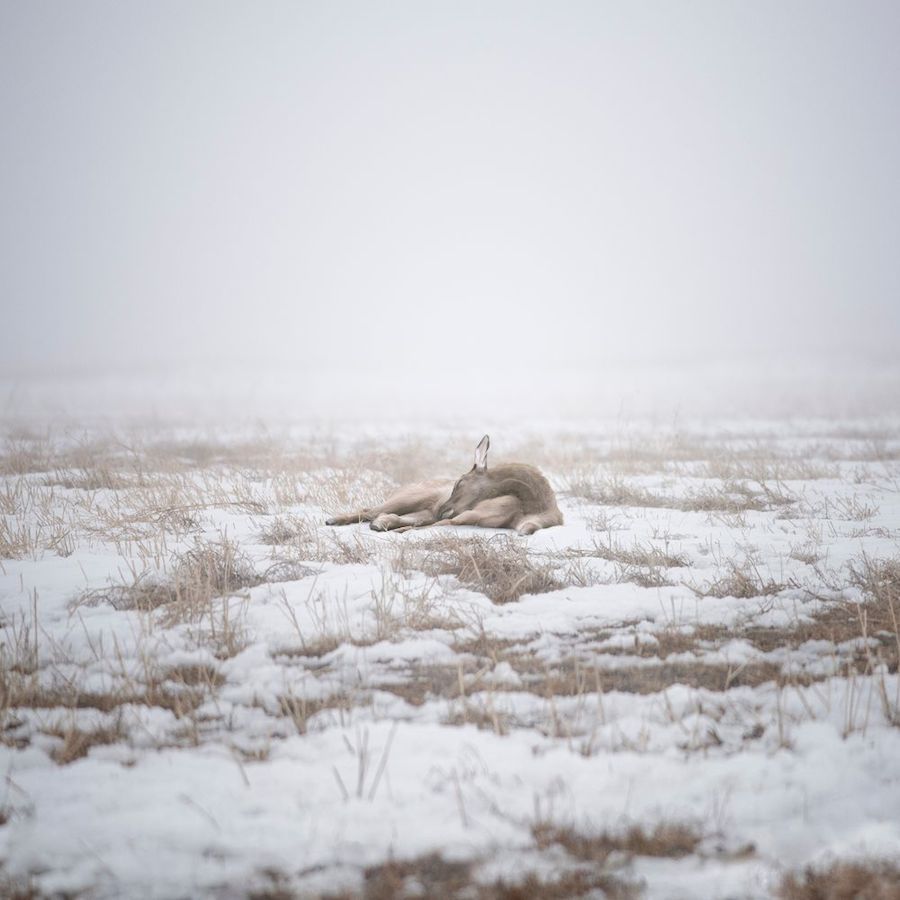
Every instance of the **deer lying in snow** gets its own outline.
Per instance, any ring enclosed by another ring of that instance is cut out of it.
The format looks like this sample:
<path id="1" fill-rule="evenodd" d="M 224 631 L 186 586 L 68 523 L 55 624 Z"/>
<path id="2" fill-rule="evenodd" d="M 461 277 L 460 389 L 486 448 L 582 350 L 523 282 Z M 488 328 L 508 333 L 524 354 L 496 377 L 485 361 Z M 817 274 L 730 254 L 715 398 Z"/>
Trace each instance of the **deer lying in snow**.
<path id="1" fill-rule="evenodd" d="M 563 524 L 563 517 L 557 505 L 553 488 L 537 468 L 528 465 L 515 463 L 501 465 L 488 471 L 487 454 L 490 444 L 489 436 L 485 435 L 477 446 L 473 468 L 456 481 L 441 479 L 427 481 L 403 487 L 378 506 L 326 519 L 326 525 L 344 525 L 369 521 L 372 529 L 380 531 L 399 530 L 436 525 L 465 525 L 496 528 L 511 528 L 524 535 L 532 534 L 539 529 Z"/>

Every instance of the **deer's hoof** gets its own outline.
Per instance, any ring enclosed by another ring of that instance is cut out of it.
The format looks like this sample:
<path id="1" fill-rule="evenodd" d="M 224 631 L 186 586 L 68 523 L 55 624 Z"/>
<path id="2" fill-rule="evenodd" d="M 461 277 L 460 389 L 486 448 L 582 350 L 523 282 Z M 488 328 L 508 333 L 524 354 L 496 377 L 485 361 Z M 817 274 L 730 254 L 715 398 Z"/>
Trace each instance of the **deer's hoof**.
<path id="1" fill-rule="evenodd" d="M 392 514 L 382 514 L 374 519 L 370 525 L 370 529 L 377 531 L 386 531 L 396 527 L 399 523 L 399 517 Z"/>

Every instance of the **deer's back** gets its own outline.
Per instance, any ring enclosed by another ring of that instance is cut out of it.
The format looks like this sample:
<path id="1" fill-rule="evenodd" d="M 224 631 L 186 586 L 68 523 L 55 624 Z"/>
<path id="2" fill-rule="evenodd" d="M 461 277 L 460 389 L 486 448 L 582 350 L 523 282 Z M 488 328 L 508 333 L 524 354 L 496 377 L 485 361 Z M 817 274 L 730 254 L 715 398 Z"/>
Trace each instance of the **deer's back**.
<path id="1" fill-rule="evenodd" d="M 521 502 L 523 511 L 526 515 L 557 509 L 555 493 L 545 476 L 535 466 L 519 463 L 508 463 L 493 467 L 489 471 L 491 479 L 495 484 L 498 494 L 510 494 L 516 496 Z"/>

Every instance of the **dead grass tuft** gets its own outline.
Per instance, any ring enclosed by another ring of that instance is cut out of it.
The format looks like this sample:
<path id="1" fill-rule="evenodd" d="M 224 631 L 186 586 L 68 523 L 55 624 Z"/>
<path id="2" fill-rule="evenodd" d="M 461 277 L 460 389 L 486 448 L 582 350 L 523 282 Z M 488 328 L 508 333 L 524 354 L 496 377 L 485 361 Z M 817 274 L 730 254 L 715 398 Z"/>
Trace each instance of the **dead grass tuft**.
<path id="1" fill-rule="evenodd" d="M 204 686 L 210 688 L 218 688 L 226 681 L 214 666 L 203 664 L 185 664 L 171 667 L 164 672 L 163 680 L 176 684 L 189 687 Z"/>
<path id="2" fill-rule="evenodd" d="M 176 563 L 174 582 L 189 603 L 194 595 L 202 603 L 211 596 L 226 596 L 239 590 L 257 585 L 262 580 L 248 559 L 238 548 L 236 544 L 226 539 L 214 542 L 197 541 L 194 547 L 181 555 Z"/>
<path id="3" fill-rule="evenodd" d="M 608 542 L 603 543 L 595 539 L 591 547 L 584 547 L 570 550 L 567 555 L 572 560 L 595 558 L 614 563 L 616 569 L 614 581 L 636 583 L 644 587 L 662 587 L 672 584 L 666 574 L 668 569 L 688 567 L 690 561 L 682 554 L 674 554 L 649 544 L 645 546 L 636 542 L 631 548 L 625 548 Z M 571 581 L 578 583 L 591 583 L 591 578 L 576 566 L 567 569 Z"/>
<path id="4" fill-rule="evenodd" d="M 849 497 L 839 497 L 826 500 L 823 505 L 823 517 L 827 519 L 834 518 L 846 521 L 868 521 L 878 513 L 880 507 L 857 495 Z"/>
<path id="5" fill-rule="evenodd" d="M 325 542 L 320 542 L 317 546 L 314 559 L 341 565 L 365 564 L 373 561 L 373 552 L 356 534 L 352 540 L 345 540 L 330 532 Z"/>
<path id="6" fill-rule="evenodd" d="M 860 635 L 864 638 L 875 638 L 880 643 L 874 653 L 867 640 L 865 647 L 866 670 L 873 673 L 878 672 L 880 697 L 885 718 L 894 725 L 900 727 L 900 684 L 891 696 L 884 670 L 896 674 L 900 669 L 900 558 L 877 560 L 863 554 L 859 562 L 848 565 L 851 582 L 864 592 L 864 602 L 855 606 Z"/>
<path id="7" fill-rule="evenodd" d="M 25 475 L 30 473 L 47 471 L 51 463 L 52 453 L 49 441 L 34 435 L 11 435 L 6 438 L 0 457 L 0 475 Z"/>
<path id="8" fill-rule="evenodd" d="M 5 516 L 0 515 L 0 560 L 7 559 L 19 559 L 27 556 L 34 550 L 34 539 L 28 528 L 21 524 L 9 521 Z"/>
<path id="9" fill-rule="evenodd" d="M 875 559 L 863 554 L 859 560 L 849 564 L 850 583 L 859 588 L 867 595 L 869 602 L 868 613 L 876 618 L 875 627 L 892 627 L 896 629 L 896 612 L 900 602 L 900 557 L 889 559 Z"/>
<path id="10" fill-rule="evenodd" d="M 51 757 L 58 765 L 66 765 L 87 755 L 92 747 L 115 743 L 125 738 L 125 731 L 120 721 L 113 725 L 87 730 L 80 729 L 73 724 L 51 726 L 41 729 L 43 733 L 60 739 L 62 743 L 51 750 Z"/>
<path id="11" fill-rule="evenodd" d="M 579 550 L 579 555 L 586 555 L 624 564 L 628 566 L 645 567 L 674 568 L 687 567 L 690 561 L 683 554 L 674 554 L 650 545 L 643 546 L 636 542 L 631 548 L 624 548 L 617 545 L 599 543 L 595 540 L 592 547 L 583 552 Z"/>
<path id="12" fill-rule="evenodd" d="M 108 466 L 100 464 L 73 470 L 58 470 L 42 478 L 42 483 L 48 487 L 60 487 L 67 490 L 78 490 L 92 492 L 103 490 L 117 491 L 127 488 L 133 482 L 127 475 Z"/>
<path id="13" fill-rule="evenodd" d="M 71 684 L 45 686 L 33 678 L 0 677 L 0 709 L 94 709 L 106 713 L 127 705 L 155 706 L 169 710 L 179 718 L 192 712 L 210 696 L 212 691 L 223 684 L 222 676 L 204 666 L 192 666 L 171 670 L 166 674 L 155 675 L 148 682 L 136 683 L 109 691 L 83 691 Z"/>
<path id="14" fill-rule="evenodd" d="M 481 625 L 475 633 L 465 632 L 463 636 L 455 635 L 452 647 L 456 654 L 471 654 L 478 657 L 485 657 L 496 663 L 502 659 L 502 654 L 509 649 L 520 645 L 520 640 L 509 638 L 502 638 L 488 632 Z"/>
<path id="15" fill-rule="evenodd" d="M 840 467 L 834 462 L 796 456 L 777 458 L 769 447 L 766 454 L 743 458 L 730 454 L 709 460 L 704 467 L 706 476 L 727 481 L 742 480 L 760 482 L 808 481 L 840 477 Z"/>
<path id="16" fill-rule="evenodd" d="M 843 599 L 829 599 L 813 594 L 822 604 L 807 618 L 797 620 L 786 628 L 747 627 L 735 635 L 746 639 L 765 652 L 784 647 L 795 648 L 808 641 L 826 641 L 838 645 L 863 638 L 869 640 L 857 649 L 848 663 L 857 673 L 872 674 L 881 669 L 896 674 L 900 657 L 900 558 L 875 559 L 863 554 L 859 559 L 848 564 L 846 576 L 837 576 L 831 586 L 837 591 L 849 584 L 859 589 L 863 596 L 859 602 Z M 900 705 L 895 701 L 889 718 L 900 724 Z"/>
<path id="17" fill-rule="evenodd" d="M 309 720 L 314 716 L 326 710 L 331 710 L 337 713 L 341 728 L 345 725 L 345 716 L 355 706 L 354 697 L 349 693 L 334 694 L 326 697 L 311 699 L 289 693 L 278 697 L 280 714 L 293 722 L 298 734 L 303 735 L 307 733 Z"/>
<path id="18" fill-rule="evenodd" d="M 632 856 L 644 856 L 660 858 L 678 858 L 694 853 L 702 837 L 694 827 L 680 823 L 661 823 L 649 832 L 639 826 L 635 826 L 621 833 L 602 832 L 598 834 L 587 834 L 568 827 L 539 822 L 531 829 L 537 848 L 544 849 L 552 845 L 560 846 L 577 859 L 592 862 L 603 862 L 613 853 L 622 853 Z"/>
<path id="19" fill-rule="evenodd" d="M 472 724 L 481 730 L 491 731 L 498 736 L 503 736 L 509 733 L 512 723 L 512 719 L 510 715 L 495 709 L 493 702 L 493 693 L 488 693 L 486 701 L 479 700 L 473 701 L 466 699 L 449 713 L 442 721 L 445 724 L 456 726 Z"/>
<path id="20" fill-rule="evenodd" d="M 374 506 L 381 502 L 400 485 L 380 470 L 371 468 L 354 461 L 355 464 L 343 469 L 326 469 L 306 474 L 303 484 L 305 502 L 313 504 L 323 510 L 334 511 L 351 510 Z"/>
<path id="21" fill-rule="evenodd" d="M 276 583 L 297 581 L 317 574 L 318 570 L 290 557 L 283 557 L 277 559 L 267 567 L 261 574 L 262 581 L 266 583 Z"/>
<path id="22" fill-rule="evenodd" d="M 95 606 L 106 603 L 118 611 L 136 610 L 143 612 L 149 612 L 177 600 L 177 592 L 171 584 L 150 578 L 141 578 L 129 585 L 116 585 L 84 592 L 75 601 L 75 605 Z"/>
<path id="23" fill-rule="evenodd" d="M 149 613 L 164 606 L 166 625 L 181 622 L 194 622 L 210 613 L 210 602 L 216 598 L 226 598 L 241 590 L 261 583 L 264 579 L 253 567 L 248 559 L 233 542 L 223 538 L 219 541 L 196 541 L 194 546 L 176 558 L 171 577 L 167 580 L 139 577 L 131 585 L 112 585 L 106 588 L 86 592 L 76 599 L 75 605 L 95 605 L 107 602 L 117 610 L 136 610 Z"/>
<path id="24" fill-rule="evenodd" d="M 439 854 L 430 854 L 414 860 L 404 861 L 390 861 L 382 865 L 367 868 L 365 872 L 364 897 L 368 900 L 388 900 L 395 897 L 409 896 L 413 879 L 422 886 L 424 896 L 452 897 L 471 884 L 471 863 L 446 861 Z"/>
<path id="25" fill-rule="evenodd" d="M 523 679 L 523 689 L 548 698 L 559 696 L 577 696 L 594 691 L 598 693 L 618 692 L 643 694 L 658 693 L 676 684 L 718 692 L 722 692 L 738 686 L 755 686 L 772 681 L 779 682 L 783 679 L 780 665 L 764 661 L 732 666 L 699 662 L 664 662 L 658 665 L 624 665 L 620 668 L 597 668 L 586 662 L 572 658 L 550 665 L 536 657 L 510 655 L 506 659 Z"/>
<path id="26" fill-rule="evenodd" d="M 369 867 L 364 872 L 364 883 L 361 893 L 326 894 L 325 900 L 404 900 L 423 897 L 459 900 L 566 900 L 573 897 L 602 895 L 613 900 L 625 900 L 638 895 L 635 887 L 613 876 L 602 867 L 580 868 L 545 876 L 529 873 L 514 881 L 499 879 L 487 884 L 477 879 L 478 862 L 448 861 L 438 854 L 429 854 L 410 860 L 391 860 L 381 865 Z M 287 895 L 275 894 L 277 900 Z"/>
<path id="27" fill-rule="evenodd" d="M 14 515 L 8 517 L 0 514 L 0 559 L 10 559 L 37 558 L 41 550 L 51 551 L 63 557 L 68 557 L 74 552 L 76 545 L 74 530 L 69 522 L 62 517 L 51 512 L 41 516 L 41 520 L 30 524 L 22 517 Z"/>
<path id="28" fill-rule="evenodd" d="M 161 468 L 207 468 L 215 466 L 236 465 L 249 468 L 263 466 L 270 462 L 277 453 L 277 449 L 273 441 L 265 436 L 241 440 L 220 440 L 214 437 L 202 438 L 178 439 L 166 441 L 158 441 L 142 448 L 143 453 L 149 461 Z"/>
<path id="29" fill-rule="evenodd" d="M 637 652 L 641 655 L 654 655 L 664 659 L 670 655 L 688 652 L 698 652 L 705 649 L 704 644 L 716 645 L 723 641 L 737 636 L 726 627 L 713 624 L 698 624 L 688 628 L 668 627 L 658 630 L 653 633 L 657 640 L 656 644 L 640 642 Z"/>
<path id="30" fill-rule="evenodd" d="M 277 546 L 289 544 L 308 544 L 312 539 L 312 529 L 308 520 L 295 516 L 280 516 L 272 519 L 262 530 L 259 536 L 262 543 Z"/>
<path id="31" fill-rule="evenodd" d="M 725 574 L 699 587 L 691 586 L 699 596 L 710 596 L 719 598 L 728 597 L 747 599 L 762 596 L 773 596 L 790 586 L 776 581 L 770 576 L 764 575 L 757 564 L 748 557 L 741 564 L 733 559 L 724 560 Z"/>
<path id="32" fill-rule="evenodd" d="M 276 558 L 281 561 L 303 561 L 326 562 L 340 565 L 369 563 L 373 560 L 373 549 L 365 544 L 357 534 L 351 534 L 348 539 L 329 529 L 322 534 L 311 519 L 295 516 L 281 516 L 272 520 L 260 533 L 260 541 L 276 548 Z"/>
<path id="33" fill-rule="evenodd" d="M 565 480 L 565 489 L 571 496 L 606 506 L 620 506 L 644 508 L 668 508 L 688 512 L 722 513 L 734 515 L 750 511 L 762 511 L 787 507 L 797 502 L 798 498 L 779 485 L 775 487 L 760 481 L 756 490 L 743 481 L 727 481 L 720 484 L 706 486 L 679 496 L 661 494 L 639 485 L 630 484 L 619 476 L 605 476 L 589 470 L 574 474 Z"/>
<path id="34" fill-rule="evenodd" d="M 667 505 L 667 499 L 644 488 L 631 485 L 619 477 L 603 477 L 588 471 L 575 474 L 564 480 L 564 488 L 567 493 L 574 497 L 586 500 L 591 503 L 608 506 L 655 507 Z"/>
<path id="35" fill-rule="evenodd" d="M 465 676 L 474 672 L 474 666 L 470 663 L 461 663 L 455 666 L 420 663 L 413 664 L 406 669 L 402 680 L 396 680 L 374 685 L 378 689 L 394 694 L 413 706 L 421 706 L 430 698 L 456 699 L 465 693 L 463 685 Z M 471 689 L 478 689 L 479 684 L 475 684 Z"/>
<path id="36" fill-rule="evenodd" d="M 659 693 L 676 684 L 720 693 L 739 686 L 754 687 L 767 682 L 787 683 L 780 664 L 767 661 L 751 662 L 732 666 L 695 661 L 663 662 L 657 665 L 623 665 L 618 668 L 599 668 L 590 661 L 573 657 L 551 663 L 528 651 L 511 649 L 497 652 L 500 661 L 508 663 L 522 681 L 513 690 L 527 692 L 548 699 L 614 692 L 642 694 Z M 378 689 L 393 693 L 416 707 L 433 698 L 464 702 L 462 707 L 452 709 L 446 721 L 450 724 L 472 723 L 505 734 L 511 719 L 493 707 L 493 701 L 469 696 L 481 692 L 501 696 L 505 689 L 496 685 L 487 677 L 492 667 L 482 668 L 474 660 L 461 660 L 456 666 L 419 664 L 406 668 L 403 679 L 375 685 Z M 790 683 L 796 685 L 810 684 L 815 678 L 805 675 L 791 675 Z"/>
<path id="37" fill-rule="evenodd" d="M 349 644 L 360 647 L 370 646 L 377 641 L 374 637 L 353 637 L 346 634 L 330 634 L 326 633 L 311 639 L 307 639 L 300 635 L 301 643 L 299 647 L 281 649 L 271 655 L 275 658 L 313 658 L 318 659 L 325 656 L 344 644 Z"/>
<path id="38" fill-rule="evenodd" d="M 822 553 L 818 545 L 810 540 L 804 543 L 792 546 L 790 553 L 791 558 L 807 565 L 814 566 L 822 560 Z"/>
<path id="39" fill-rule="evenodd" d="M 808 868 L 800 875 L 792 873 L 786 876 L 779 887 L 778 896 L 784 900 L 900 900 L 900 868 L 894 863 L 883 861 L 868 861 L 864 862 L 837 862 L 825 869 Z"/>
<path id="40" fill-rule="evenodd" d="M 8 900 L 43 900 L 44 896 L 33 883 L 33 876 L 29 876 L 25 879 L 13 878 L 0 871 L 0 896 Z M 64 894 L 59 896 L 63 898 Z"/>
<path id="41" fill-rule="evenodd" d="M 495 603 L 501 604 L 515 601 L 525 594 L 543 593 L 561 589 L 566 585 L 558 578 L 554 562 L 536 560 L 521 543 L 505 535 L 485 538 L 460 538 L 451 536 L 401 545 L 394 560 L 394 569 L 403 572 L 415 569 L 431 576 L 453 575 L 463 584 L 487 596 Z"/>

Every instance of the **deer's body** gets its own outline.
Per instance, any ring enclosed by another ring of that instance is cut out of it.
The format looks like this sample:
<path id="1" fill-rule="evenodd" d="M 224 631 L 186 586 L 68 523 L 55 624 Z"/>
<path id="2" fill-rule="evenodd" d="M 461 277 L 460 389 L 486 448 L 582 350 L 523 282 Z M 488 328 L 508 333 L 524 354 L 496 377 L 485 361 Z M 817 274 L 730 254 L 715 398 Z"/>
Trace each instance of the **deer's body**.
<path id="1" fill-rule="evenodd" d="M 527 535 L 539 529 L 564 523 L 553 489 L 540 471 L 533 466 L 517 463 L 504 464 L 488 471 L 486 460 L 490 440 L 486 434 L 476 449 L 475 464 L 471 470 L 456 481 L 440 479 L 404 486 L 379 506 L 329 518 L 325 524 L 336 526 L 368 521 L 374 530 L 398 530 L 435 525 L 468 525 L 497 528 L 510 528 Z"/>

